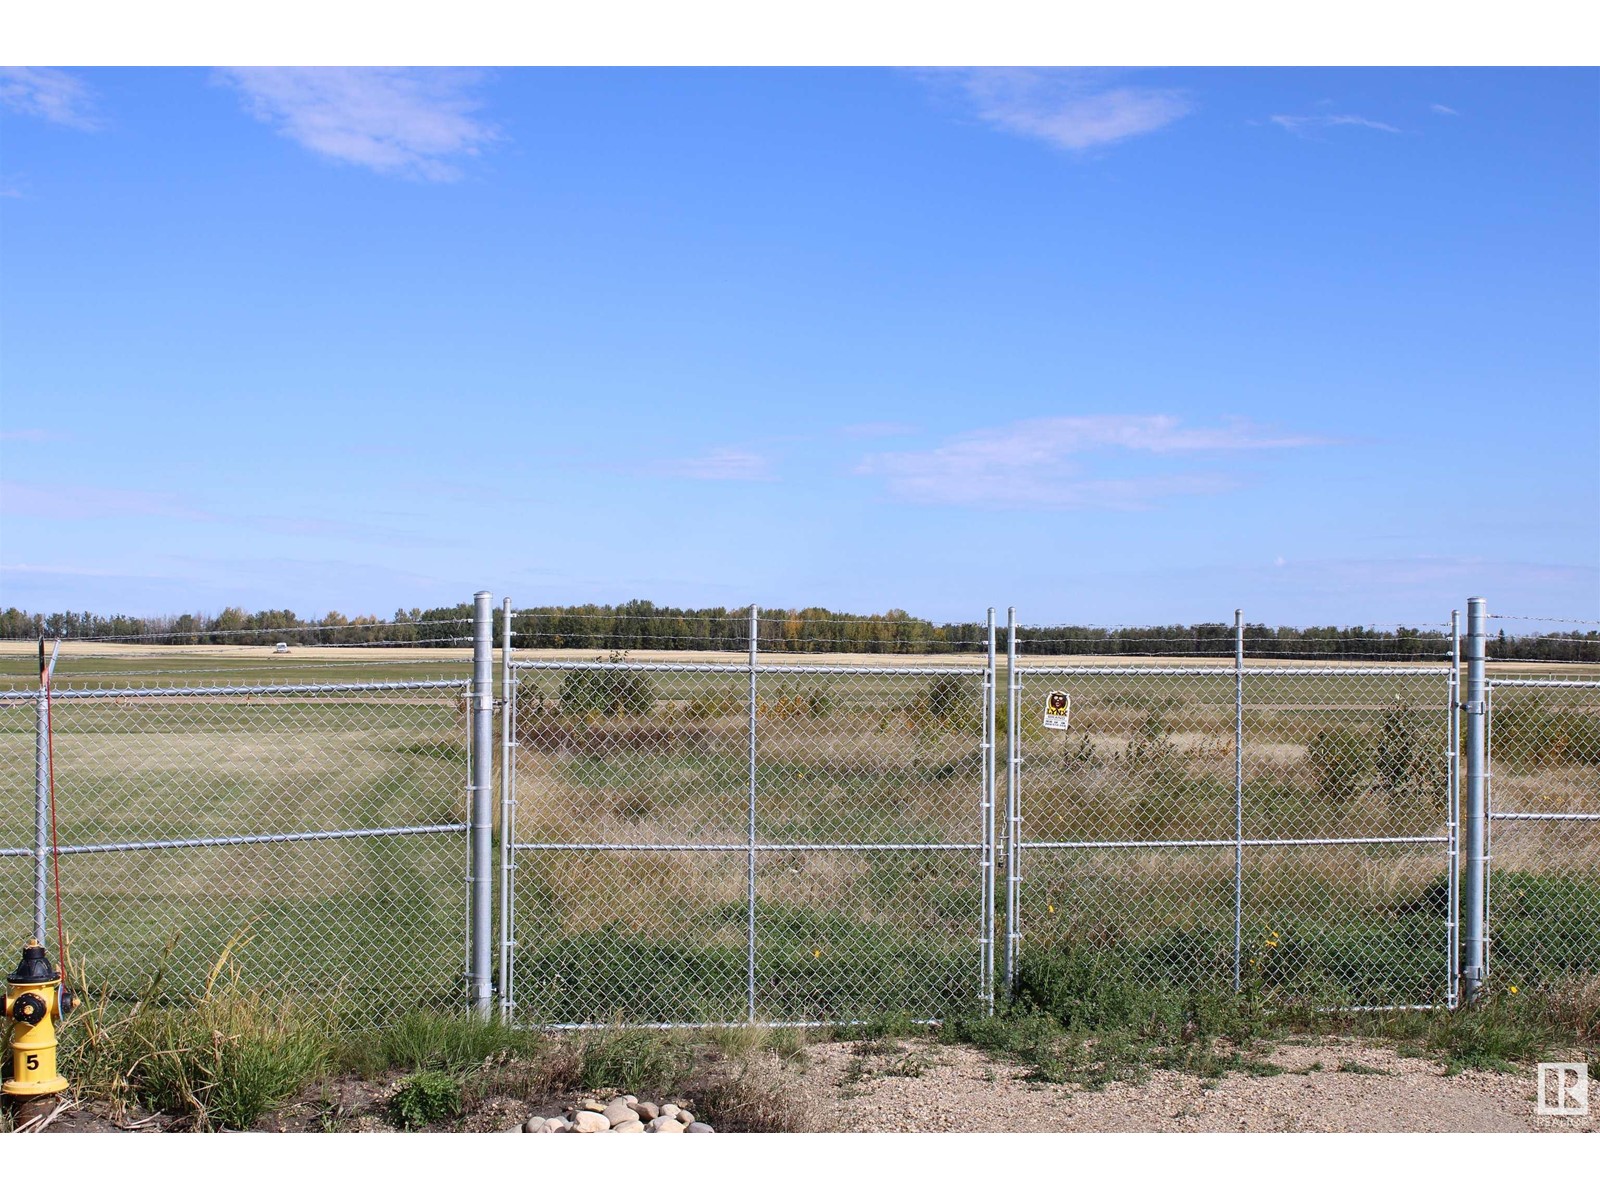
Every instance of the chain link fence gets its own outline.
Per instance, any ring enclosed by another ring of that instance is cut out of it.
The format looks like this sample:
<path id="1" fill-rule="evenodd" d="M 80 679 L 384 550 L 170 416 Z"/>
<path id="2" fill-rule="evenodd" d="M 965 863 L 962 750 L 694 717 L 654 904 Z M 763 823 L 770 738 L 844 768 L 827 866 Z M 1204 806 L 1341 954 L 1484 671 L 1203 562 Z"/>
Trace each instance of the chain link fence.
<path id="1" fill-rule="evenodd" d="M 56 805 L 57 879 L 74 975 L 114 1000 L 198 996 L 220 962 L 222 976 L 323 998 L 354 1019 L 377 1018 L 420 1004 L 444 1007 L 463 1000 L 466 722 L 461 682 L 52 690 L 49 707 Z M 33 770 L 38 693 L 13 693 L 0 700 L 0 733 L 14 749 L 5 756 L 6 803 L 0 821 L 8 912 L 26 913 L 42 901 L 54 941 L 54 894 L 35 896 L 36 821 Z"/>
<path id="2" fill-rule="evenodd" d="M 517 797 L 506 1009 L 535 1024 L 786 1022 L 851 1022 L 898 1010 L 927 1018 L 976 1009 L 987 994 L 985 897 L 992 895 L 992 846 L 984 825 L 986 670 L 958 667 L 933 669 L 534 662 L 518 664 L 514 711 Z"/>
<path id="3" fill-rule="evenodd" d="M 1502 677 L 1489 679 L 1490 853 L 1488 921 L 1490 970 L 1498 984 L 1524 987 L 1550 984 L 1600 971 L 1600 680 Z"/>
<path id="4" fill-rule="evenodd" d="M 1431 1004 L 1449 998 L 1449 907 L 1454 818 L 1448 790 L 1448 669 L 1110 668 L 1023 666 L 1016 671 L 1018 776 L 1014 935 L 1021 947 L 1091 958 L 1098 973 L 1125 976 L 1134 986 L 1190 989 L 1251 988 L 1282 1002 L 1345 1006 Z M 1051 693 L 1071 696 L 1069 730 L 1047 730 L 1040 721 Z"/>
<path id="5" fill-rule="evenodd" d="M 997 674 L 992 623 L 978 651 L 919 661 L 757 654 L 753 613 L 748 652 L 515 661 L 502 641 L 500 824 L 493 828 L 487 691 L 479 693 L 476 734 L 464 680 L 54 689 L 51 713 L 61 896 L 75 972 L 115 999 L 200 994 L 217 962 L 250 984 L 330 999 L 355 1018 L 380 1021 L 408 1008 L 498 1004 L 520 1023 L 553 1026 L 856 1023 L 894 1012 L 925 1020 L 985 1012 L 1031 971 L 1067 961 L 1132 987 L 1253 992 L 1274 1003 L 1341 1008 L 1454 1005 L 1489 932 L 1495 982 L 1531 986 L 1600 971 L 1600 677 L 1555 678 L 1505 665 L 1484 685 L 1480 645 L 1464 700 L 1462 666 L 1247 666 L 1243 624 L 1235 626 L 1233 662 L 1153 658 L 1126 665 L 1033 655 L 1020 627 Z M 48 923 L 37 692 L 0 693 L 0 903 Z M 1489 920 L 1470 924 L 1484 808 L 1492 838 Z M 475 687 L 489 686 L 488 594 L 475 617 Z M 1491 767 L 1487 806 L 1468 803 Z M 1470 749 L 1487 725 L 1488 755 Z"/>

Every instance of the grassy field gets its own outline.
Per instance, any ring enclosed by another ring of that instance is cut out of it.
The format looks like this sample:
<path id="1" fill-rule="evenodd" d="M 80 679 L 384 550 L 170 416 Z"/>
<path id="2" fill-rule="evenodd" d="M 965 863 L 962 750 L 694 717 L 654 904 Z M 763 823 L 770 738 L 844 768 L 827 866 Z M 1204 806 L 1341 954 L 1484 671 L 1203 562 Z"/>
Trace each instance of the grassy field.
<path id="1" fill-rule="evenodd" d="M 584 670 L 592 653 L 563 656 L 573 667 L 527 673 L 518 705 L 519 842 L 637 847 L 518 853 L 516 996 L 525 1021 L 737 1021 L 745 1017 L 749 773 L 745 676 L 691 671 L 689 662 L 742 662 L 742 655 L 655 656 L 687 669 L 650 672 Z M 980 991 L 981 727 L 976 659 L 932 658 L 935 675 L 763 674 L 758 692 L 757 840 L 756 879 L 757 1012 L 778 1020 L 852 1020 L 903 1010 L 923 1017 L 971 1012 Z M 459 832 L 414 836 L 67 856 L 60 868 L 67 925 L 90 980 L 132 997 L 157 973 L 169 995 L 193 994 L 229 942 L 228 968 L 250 982 L 336 992 L 372 1013 L 461 996 L 465 841 Z M 67 845 L 461 822 L 464 817 L 465 717 L 454 691 L 361 697 L 61 701 L 55 728 L 60 840 Z M 1107 659 L 1061 661 L 1024 677 L 1020 703 L 1023 844 L 1232 840 L 1234 836 L 1234 687 L 1231 676 L 1084 675 Z M 1446 826 L 1444 677 L 1248 675 L 1245 684 L 1243 836 L 1250 839 L 1444 837 Z M 1349 1004 L 1432 1003 L 1445 985 L 1445 846 L 1418 844 L 1247 847 L 1244 858 L 1245 981 L 1280 999 Z M 1021 927 L 1028 948 L 1092 954 L 1141 981 L 1197 988 L 1232 983 L 1233 847 L 1030 847 L 1022 851 Z M 1495 970 L 1530 982 L 1600 965 L 1600 826 L 1508 823 L 1495 829 Z M 84 655 L 63 649 L 61 687 L 465 678 L 466 652 L 167 648 Z M 1600 707 L 1589 693 L 1508 691 L 1496 704 L 1498 807 L 1595 812 L 1600 786 Z M 33 841 L 33 708 L 0 706 L 0 843 L 25 848 Z M 31 914 L 31 861 L 0 858 L 0 894 L 23 935 Z M 9 642 L 0 660 L 12 688 L 31 686 L 34 648 Z M 1060 687 L 1074 700 L 1070 733 L 1042 729 L 1044 695 Z M 855 665 L 913 665 L 908 659 L 844 658 Z M 951 849 L 849 849 L 870 843 Z"/>

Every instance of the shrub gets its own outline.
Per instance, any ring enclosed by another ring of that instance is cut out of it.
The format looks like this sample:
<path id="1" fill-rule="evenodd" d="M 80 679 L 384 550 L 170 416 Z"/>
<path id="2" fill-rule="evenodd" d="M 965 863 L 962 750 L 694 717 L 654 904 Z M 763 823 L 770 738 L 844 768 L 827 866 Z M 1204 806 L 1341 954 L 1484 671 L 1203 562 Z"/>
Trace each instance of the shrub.
<path id="1" fill-rule="evenodd" d="M 1320 730 L 1309 742 L 1307 751 L 1318 798 L 1343 805 L 1353 800 L 1365 790 L 1365 779 L 1370 759 L 1370 751 L 1365 741 L 1357 733 L 1345 728 L 1336 727 Z"/>
<path id="2" fill-rule="evenodd" d="M 922 706 L 931 719 L 940 722 L 958 721 L 976 713 L 975 688 L 972 680 L 958 675 L 940 675 L 930 680 L 923 691 Z"/>
<path id="3" fill-rule="evenodd" d="M 390 1102 L 390 1114 L 395 1123 L 406 1129 L 420 1128 L 460 1115 L 462 1108 L 462 1084 L 456 1076 L 442 1071 L 425 1071 L 404 1078 Z"/>
<path id="4" fill-rule="evenodd" d="M 1393 795 L 1442 795 L 1446 780 L 1444 759 L 1434 747 L 1427 745 L 1419 726 L 1418 716 L 1410 702 L 1397 695 L 1394 704 L 1385 712 L 1374 760 L 1380 784 Z"/>
<path id="5" fill-rule="evenodd" d="M 654 710 L 657 700 L 654 683 L 645 672 L 630 670 L 601 670 L 578 668 L 567 673 L 562 682 L 558 704 L 563 713 L 576 716 L 603 715 L 647 715 Z"/>

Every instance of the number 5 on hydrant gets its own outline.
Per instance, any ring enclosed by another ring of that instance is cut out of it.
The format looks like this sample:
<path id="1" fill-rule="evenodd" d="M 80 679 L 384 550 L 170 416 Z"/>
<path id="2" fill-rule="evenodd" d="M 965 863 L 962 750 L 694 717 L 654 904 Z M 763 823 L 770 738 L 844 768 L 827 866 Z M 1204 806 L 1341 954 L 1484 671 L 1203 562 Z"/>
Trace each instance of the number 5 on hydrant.
<path id="1" fill-rule="evenodd" d="M 28 941 L 16 970 L 8 975 L 3 1014 L 10 1019 L 9 1044 L 12 1058 L 10 1076 L 0 1088 L 7 1097 L 26 1098 L 46 1096 L 66 1090 L 69 1082 L 57 1073 L 57 1041 L 54 1022 L 77 1006 L 79 1000 L 69 992 L 37 940 Z"/>

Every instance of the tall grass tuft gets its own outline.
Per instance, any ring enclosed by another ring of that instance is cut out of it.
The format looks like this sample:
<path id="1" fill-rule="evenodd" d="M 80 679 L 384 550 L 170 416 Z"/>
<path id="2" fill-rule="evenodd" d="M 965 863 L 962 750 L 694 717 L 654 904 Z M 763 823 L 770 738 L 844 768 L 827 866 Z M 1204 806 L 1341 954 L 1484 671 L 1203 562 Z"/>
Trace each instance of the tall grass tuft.
<path id="1" fill-rule="evenodd" d="M 216 989 L 194 1004 L 180 1007 L 143 1007 L 117 1019 L 100 1010 L 84 1021 L 85 1036 L 67 1042 L 69 1069 L 88 1093 L 108 1095 L 117 1105 L 135 1101 L 155 1110 L 188 1115 L 198 1129 L 248 1129 L 330 1066 L 332 1045 L 329 1027 L 314 1007 L 283 1003 L 279 998 L 231 986 Z"/>

